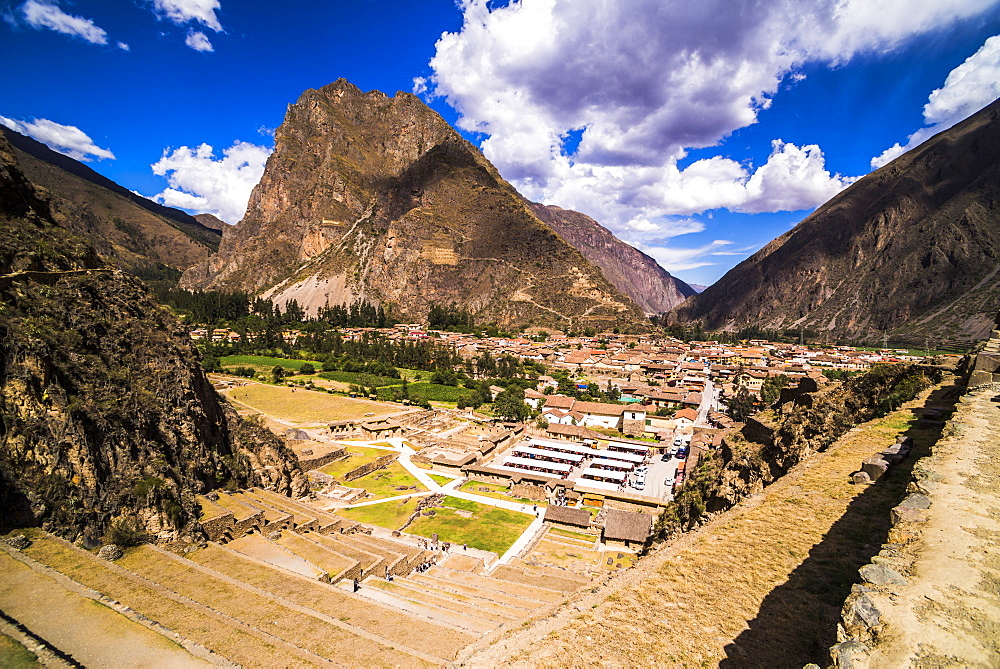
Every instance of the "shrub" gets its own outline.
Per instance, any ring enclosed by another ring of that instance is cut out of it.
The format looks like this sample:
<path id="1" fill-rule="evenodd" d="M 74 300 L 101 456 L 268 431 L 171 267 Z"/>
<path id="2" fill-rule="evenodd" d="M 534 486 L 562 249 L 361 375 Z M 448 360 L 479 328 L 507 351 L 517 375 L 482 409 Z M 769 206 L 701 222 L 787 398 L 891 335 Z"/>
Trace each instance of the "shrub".
<path id="1" fill-rule="evenodd" d="M 150 538 L 144 526 L 135 518 L 119 517 L 112 521 L 104 537 L 104 543 L 109 544 L 114 544 L 120 546 L 136 546 L 141 544 L 147 542 Z"/>

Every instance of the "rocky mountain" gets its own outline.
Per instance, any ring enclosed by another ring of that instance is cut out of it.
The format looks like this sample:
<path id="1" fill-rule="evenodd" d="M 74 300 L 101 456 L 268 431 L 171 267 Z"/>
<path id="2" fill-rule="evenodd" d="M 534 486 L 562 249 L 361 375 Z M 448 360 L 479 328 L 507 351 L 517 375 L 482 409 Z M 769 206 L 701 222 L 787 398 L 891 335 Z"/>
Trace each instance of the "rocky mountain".
<path id="1" fill-rule="evenodd" d="M 697 292 L 691 286 L 671 275 L 651 257 L 618 239 L 607 229 L 585 214 L 551 205 L 529 203 L 530 209 L 565 240 L 577 249 L 592 263 L 601 269 L 605 277 L 623 294 L 629 297 L 648 314 L 657 314 L 669 311 Z"/>
<path id="2" fill-rule="evenodd" d="M 221 232 L 227 225 L 224 221 L 211 214 L 207 214 L 203 213 L 192 216 L 200 224 L 210 229 Z"/>
<path id="3" fill-rule="evenodd" d="M 47 193 L 35 188 L 20 170 L 15 150 L 0 136 L 0 531 L 35 524 L 90 545 L 112 528 L 147 531 L 167 537 L 198 532 L 196 494 L 225 485 L 261 485 L 285 492 L 304 493 L 306 482 L 291 451 L 264 427 L 241 420 L 214 390 L 200 367 L 199 356 L 178 320 L 153 301 L 140 280 L 105 263 L 90 242 L 57 223 Z"/>
<path id="4" fill-rule="evenodd" d="M 963 344 L 988 335 L 1000 298 L 1000 101 L 996 101 L 961 123 L 937 135 L 841 192 L 788 232 L 769 243 L 699 295 L 692 298 L 671 314 L 680 321 L 702 320 L 708 327 L 733 329 L 752 324 L 771 329 L 804 327 L 851 340 L 881 341 L 883 335 L 897 341 Z"/>
<path id="5" fill-rule="evenodd" d="M 244 220 L 224 231 L 218 255 L 184 272 L 183 287 L 231 289 L 267 294 L 279 303 L 294 299 L 311 309 L 361 298 L 382 304 L 406 319 L 425 319 L 430 303 L 453 303 L 472 312 L 478 321 L 510 326 L 529 324 L 569 327 L 581 322 L 603 327 L 641 321 L 643 312 L 604 278 L 601 271 L 537 217 L 481 153 L 415 96 L 400 91 L 394 98 L 377 91 L 365 93 L 343 79 L 317 90 L 307 90 L 287 111 L 262 179 L 254 190 Z"/>
<path id="6" fill-rule="evenodd" d="M 3 134 L 11 144 L 23 173 L 36 186 L 46 190 L 54 219 L 67 229 L 87 237 L 106 261 L 124 270 L 146 276 L 157 276 L 172 271 L 175 280 L 179 272 L 204 259 L 218 248 L 221 237 L 219 228 L 204 225 L 197 219 L 179 210 L 160 205 L 136 194 L 101 175 L 82 163 L 52 150 L 40 142 L 4 127 L 0 127 Z"/>

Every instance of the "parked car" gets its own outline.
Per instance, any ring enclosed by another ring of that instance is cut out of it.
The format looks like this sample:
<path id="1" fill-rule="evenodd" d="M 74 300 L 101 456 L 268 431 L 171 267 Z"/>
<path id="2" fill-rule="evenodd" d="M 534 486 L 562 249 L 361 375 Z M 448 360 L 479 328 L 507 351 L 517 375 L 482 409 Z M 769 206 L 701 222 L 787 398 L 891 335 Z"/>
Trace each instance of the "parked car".
<path id="1" fill-rule="evenodd" d="M 661 462 L 666 462 L 670 460 L 672 456 L 672 453 L 668 451 L 663 453 L 661 458 Z"/>
<path id="2" fill-rule="evenodd" d="M 641 479 L 639 480 L 634 481 L 632 487 L 637 490 L 644 490 L 645 484 L 645 480 Z"/>
<path id="3" fill-rule="evenodd" d="M 676 457 L 679 459 L 683 459 L 687 457 L 688 453 L 688 447 L 682 447 L 677 450 Z"/>
<path id="4" fill-rule="evenodd" d="M 672 476 L 668 476 L 664 481 L 664 485 L 668 487 L 673 485 L 674 481 L 674 477 Z"/>

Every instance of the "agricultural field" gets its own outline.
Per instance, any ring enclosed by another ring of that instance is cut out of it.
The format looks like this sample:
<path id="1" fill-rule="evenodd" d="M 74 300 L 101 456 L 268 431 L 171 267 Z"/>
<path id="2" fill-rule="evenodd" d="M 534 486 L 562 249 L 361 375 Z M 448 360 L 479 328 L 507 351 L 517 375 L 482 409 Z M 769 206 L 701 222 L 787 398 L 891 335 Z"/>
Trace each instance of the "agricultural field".
<path id="1" fill-rule="evenodd" d="M 435 516 L 422 516 L 407 528 L 408 533 L 430 538 L 432 534 L 437 533 L 441 540 L 457 544 L 464 544 L 501 555 L 511 546 L 531 523 L 534 516 L 488 506 L 449 496 L 444 499 L 440 506 L 434 508 Z"/>
<path id="2" fill-rule="evenodd" d="M 459 488 L 460 491 L 483 496 L 535 505 L 543 507 L 548 505 L 544 502 L 538 502 L 524 498 L 514 497 L 510 495 L 507 487 L 502 485 L 472 481 L 468 481 Z M 486 487 L 489 490 L 481 490 Z"/>
<path id="3" fill-rule="evenodd" d="M 457 403 L 461 398 L 472 398 L 472 391 L 463 387 L 438 384 L 427 382 L 410 383 L 407 389 L 410 400 L 417 402 L 425 400 L 429 402 L 438 402 Z M 385 388 L 380 388 L 378 393 L 379 399 L 385 399 L 391 397 L 392 390 Z"/>
<path id="4" fill-rule="evenodd" d="M 315 391 L 263 384 L 251 383 L 250 384 L 223 392 L 230 398 L 268 416 L 281 420 L 305 424 L 317 424 L 335 420 L 358 418 L 370 415 L 384 414 L 399 410 L 399 406 L 360 399 L 348 398 Z"/>
<path id="5" fill-rule="evenodd" d="M 364 488 L 373 498 L 381 498 L 390 497 L 428 491 L 422 484 L 397 462 L 393 462 L 389 466 L 357 479 L 352 480 L 345 485 L 355 488 Z M 403 490 L 396 489 L 401 487 L 411 488 Z M 383 450 L 383 454 L 389 452 Z"/>
<path id="6" fill-rule="evenodd" d="M 349 445 L 346 449 L 347 453 L 351 456 L 346 459 L 335 461 L 323 466 L 318 470 L 323 473 L 327 474 L 340 481 L 347 472 L 389 454 L 391 452 L 386 450 L 361 446 Z"/>
<path id="7" fill-rule="evenodd" d="M 337 515 L 350 520 L 395 530 L 400 528 L 414 511 L 420 498 L 412 497 L 407 499 L 387 502 L 346 509 L 337 510 Z"/>

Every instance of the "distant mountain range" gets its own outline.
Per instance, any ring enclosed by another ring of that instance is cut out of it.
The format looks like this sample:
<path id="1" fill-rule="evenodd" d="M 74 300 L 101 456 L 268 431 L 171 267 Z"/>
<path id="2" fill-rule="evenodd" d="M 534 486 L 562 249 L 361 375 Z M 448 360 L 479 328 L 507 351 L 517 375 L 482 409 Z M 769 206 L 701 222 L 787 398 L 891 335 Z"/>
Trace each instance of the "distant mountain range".
<path id="1" fill-rule="evenodd" d="M 773 330 L 807 328 L 835 338 L 962 344 L 981 339 L 988 334 L 1000 304 L 1000 101 L 996 101 L 961 123 L 937 135 L 841 192 L 788 232 L 773 241 L 728 272 L 720 280 L 676 309 L 670 317 L 683 322 L 700 320 L 709 328 L 739 329 L 751 325 Z"/>
<path id="2" fill-rule="evenodd" d="M 4 137 L 9 141 L 23 173 L 35 186 L 44 188 L 49 196 L 55 220 L 73 232 L 86 236 L 108 262 L 134 273 L 148 275 L 172 269 L 175 274 L 206 258 L 217 249 L 221 238 L 219 230 L 207 227 L 185 212 L 158 204 L 132 192 L 77 161 L 54 151 L 37 141 L 4 127 L 0 127 Z"/>

